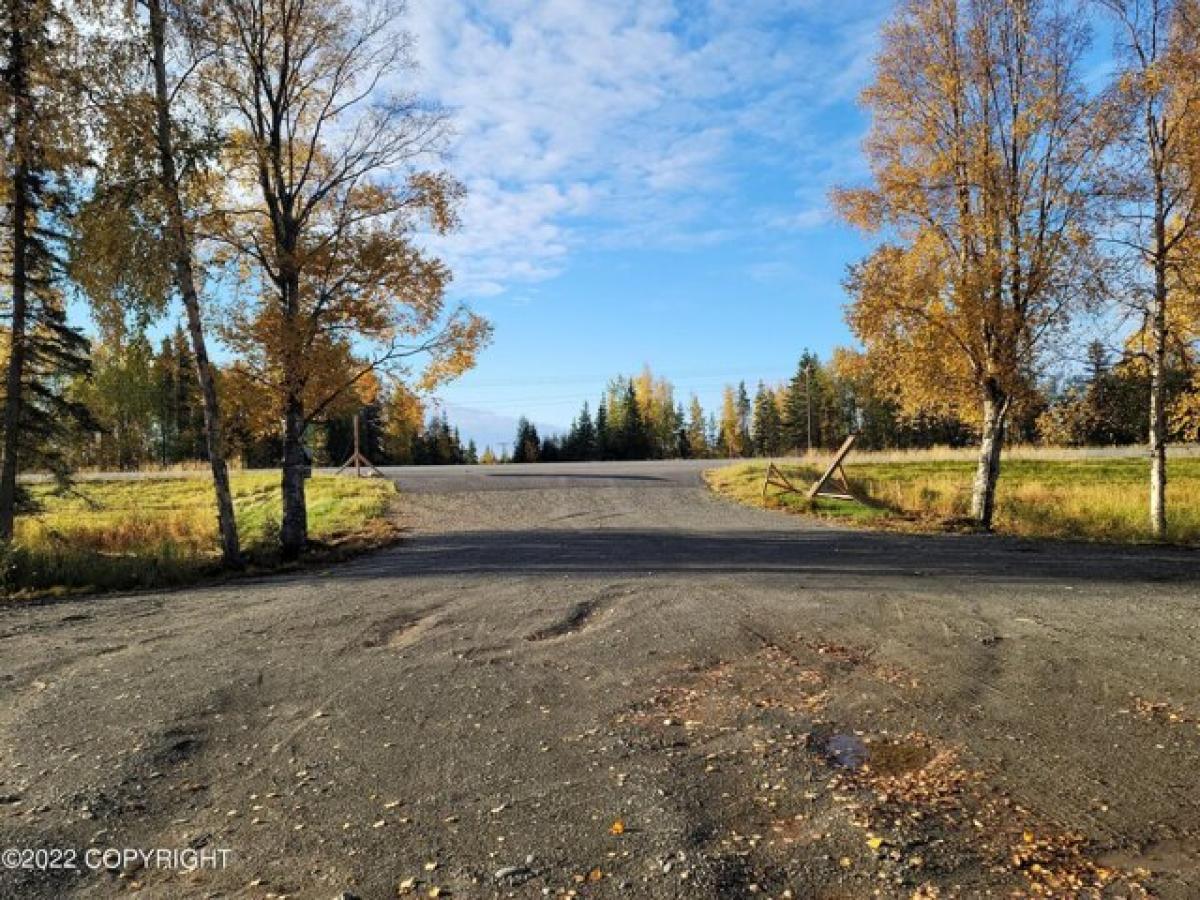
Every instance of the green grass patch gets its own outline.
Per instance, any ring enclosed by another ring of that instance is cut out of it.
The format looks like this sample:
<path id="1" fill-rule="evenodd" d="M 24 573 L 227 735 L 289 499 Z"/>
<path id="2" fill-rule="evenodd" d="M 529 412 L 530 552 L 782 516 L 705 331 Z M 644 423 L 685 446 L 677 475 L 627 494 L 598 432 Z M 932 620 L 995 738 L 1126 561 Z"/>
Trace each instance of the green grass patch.
<path id="1" fill-rule="evenodd" d="M 50 485 L 31 485 L 28 489 L 35 511 L 18 517 L 14 543 L 0 563 L 0 583 L 7 595 L 159 587 L 191 582 L 218 570 L 219 548 L 212 484 L 207 478 L 191 477 L 119 481 L 85 481 L 62 493 Z M 319 549 L 377 544 L 392 532 L 385 515 L 396 494 L 391 481 L 315 476 L 306 484 L 310 536 Z M 282 511 L 279 475 L 257 473 L 232 475 L 232 489 L 241 542 L 252 568 L 269 568 L 278 564 L 276 543 Z"/>
<path id="2" fill-rule="evenodd" d="M 1151 541 L 1148 522 L 1149 462 L 1143 458 L 1081 460 L 1044 460 L 1022 459 L 1004 461 L 997 493 L 996 530 L 1022 536 L 1125 542 Z M 923 460 L 919 461 L 850 463 L 845 467 L 855 492 L 869 505 L 820 500 L 814 505 L 802 496 L 762 496 L 766 463 L 739 464 L 707 472 L 707 481 L 716 492 L 740 502 L 841 519 L 851 519 L 879 526 L 923 530 L 943 530 L 960 524 L 968 515 L 974 463 L 963 460 Z M 1200 458 L 1178 458 L 1169 461 L 1169 541 L 1187 544 L 1200 542 Z M 817 465 L 783 464 L 780 470 L 804 491 L 821 475 Z"/>

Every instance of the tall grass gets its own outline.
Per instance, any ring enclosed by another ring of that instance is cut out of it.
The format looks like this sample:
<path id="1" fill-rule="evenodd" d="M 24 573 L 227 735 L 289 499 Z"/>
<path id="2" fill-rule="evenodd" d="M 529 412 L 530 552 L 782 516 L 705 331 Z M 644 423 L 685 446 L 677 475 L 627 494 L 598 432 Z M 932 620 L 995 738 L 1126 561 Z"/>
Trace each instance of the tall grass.
<path id="1" fill-rule="evenodd" d="M 1148 461 L 1128 458 L 1064 459 L 1005 458 L 998 487 L 995 526 L 998 531 L 1024 536 L 1129 542 L 1152 540 L 1148 522 Z M 871 461 L 847 464 L 846 471 L 857 494 L 871 505 L 866 507 L 820 502 L 815 505 L 794 496 L 764 501 L 761 494 L 766 465 L 752 462 L 709 472 L 709 483 L 720 493 L 755 505 L 773 505 L 830 516 L 857 515 L 887 526 L 939 529 L 959 522 L 968 515 L 974 465 L 972 461 L 924 459 L 901 462 Z M 1200 457 L 1178 457 L 1170 464 L 1170 516 L 1168 540 L 1179 543 L 1200 543 Z M 785 464 L 780 467 L 799 486 L 806 488 L 821 474 L 817 465 Z"/>
<path id="2" fill-rule="evenodd" d="M 1141 459 L 1147 456 L 1146 445 L 1128 445 L 1069 447 L 1017 445 L 1004 448 L 1005 461 L 1033 460 L 1062 461 Z M 963 447 L 936 446 L 930 448 L 871 451 L 855 450 L 851 458 L 854 464 L 901 462 L 940 462 L 945 461 L 976 462 L 979 448 L 973 446 Z M 812 453 L 786 457 L 787 461 L 823 466 L 834 457 L 832 451 L 820 450 Z M 1200 444 L 1181 444 L 1168 447 L 1168 456 L 1177 459 L 1200 458 Z"/>
<path id="3" fill-rule="evenodd" d="M 45 483 L 28 486 L 35 511 L 18 517 L 13 545 L 0 562 L 0 584 L 9 593 L 166 586 L 191 581 L 217 568 L 220 549 L 210 480 L 200 477 L 80 482 L 64 493 Z M 316 476 L 307 483 L 310 536 L 321 542 L 339 542 L 369 534 L 379 537 L 395 490 L 390 481 Z M 280 481 L 275 473 L 234 474 L 231 488 L 242 544 L 253 564 L 272 564 L 281 513 Z"/>

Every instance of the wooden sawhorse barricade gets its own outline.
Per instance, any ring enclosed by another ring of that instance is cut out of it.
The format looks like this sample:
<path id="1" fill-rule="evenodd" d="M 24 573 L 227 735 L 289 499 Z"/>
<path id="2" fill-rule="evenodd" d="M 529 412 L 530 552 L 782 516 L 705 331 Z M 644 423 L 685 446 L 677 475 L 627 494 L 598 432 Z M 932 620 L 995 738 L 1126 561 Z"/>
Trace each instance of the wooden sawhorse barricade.
<path id="1" fill-rule="evenodd" d="M 843 443 L 832 461 L 823 474 L 806 493 L 808 499 L 813 500 L 819 497 L 832 499 L 862 502 L 860 498 L 854 495 L 842 465 L 854 446 L 858 437 L 858 433 L 851 433 Z M 801 493 L 773 462 L 769 463 L 763 488 L 763 499 L 767 498 L 770 488 L 775 487 L 781 494 L 797 494 Z"/>

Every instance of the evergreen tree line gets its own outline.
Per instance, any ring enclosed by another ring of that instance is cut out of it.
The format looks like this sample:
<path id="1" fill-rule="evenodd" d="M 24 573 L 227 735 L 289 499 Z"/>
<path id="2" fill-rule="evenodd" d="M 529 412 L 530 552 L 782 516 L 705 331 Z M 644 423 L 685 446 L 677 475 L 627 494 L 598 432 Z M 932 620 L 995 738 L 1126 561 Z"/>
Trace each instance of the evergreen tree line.
<path id="1" fill-rule="evenodd" d="M 447 465 L 501 462 L 769 457 L 835 449 L 851 431 L 859 432 L 861 449 L 878 450 L 970 445 L 977 437 L 977 428 L 950 416 L 905 416 L 858 352 L 840 348 L 826 362 L 808 350 L 801 355 L 793 377 L 783 384 L 727 385 L 718 410 L 706 412 L 696 395 L 679 402 L 674 385 L 647 369 L 637 376 L 614 378 L 594 406 L 586 401 L 566 433 L 541 435 L 529 419 L 520 419 L 510 455 L 500 460 L 489 447 L 480 454 L 473 441 L 464 441 L 444 412 L 428 414 L 423 403 L 400 384 L 379 388 L 370 399 L 355 396 L 308 429 L 305 441 L 315 464 L 338 466 L 353 451 L 353 416 L 359 416 L 361 450 L 377 465 Z M 141 333 L 119 347 L 97 346 L 89 376 L 76 376 L 63 391 L 64 400 L 81 410 L 61 444 L 63 463 L 73 468 L 124 470 L 199 462 L 207 459 L 200 391 L 186 333 L 178 327 L 155 347 Z M 1144 363 L 1135 355 L 1120 359 L 1095 343 L 1080 374 L 1031 392 L 1029 401 L 1015 414 L 1010 442 L 1073 446 L 1134 444 L 1146 440 L 1145 404 L 1150 382 Z M 217 385 L 229 413 L 225 437 L 227 454 L 237 463 L 250 468 L 277 467 L 283 450 L 280 439 L 253 419 L 254 394 L 234 390 L 231 371 L 217 369 Z M 1185 356 L 1170 365 L 1170 392 L 1174 401 L 1186 402 L 1195 384 Z M 1172 440 L 1187 441 L 1199 438 L 1191 420 L 1179 419 L 1172 429 Z"/>
<path id="2" fill-rule="evenodd" d="M 463 442 L 458 429 L 450 424 L 445 413 L 435 414 L 416 427 L 406 423 L 402 424 L 389 416 L 386 404 L 374 403 L 364 408 L 360 416 L 360 449 L 375 465 L 463 465 L 479 463 L 479 457 L 474 440 Z M 330 464 L 339 465 L 351 456 L 353 449 L 353 418 L 338 418 L 326 423 L 314 437 L 316 455 Z"/>
<path id="3" fill-rule="evenodd" d="M 639 376 L 614 378 L 594 408 L 586 401 L 565 435 L 541 435 L 527 418 L 520 419 L 511 457 L 512 462 L 767 457 L 835 450 L 851 432 L 858 432 L 860 449 L 878 450 L 968 446 L 978 440 L 978 426 L 948 414 L 905 415 L 897 399 L 872 372 L 864 354 L 839 347 L 826 362 L 807 349 L 800 357 L 793 377 L 783 384 L 757 383 L 752 393 L 745 381 L 725 386 L 719 410 L 707 412 L 694 394 L 686 405 L 676 400 L 673 384 L 646 369 Z M 1014 416 L 1006 438 L 1011 443 L 1071 446 L 1135 444 L 1146 440 L 1145 404 L 1150 385 L 1147 369 L 1138 356 L 1115 357 L 1099 343 L 1091 345 L 1087 367 L 1077 375 L 1033 388 Z M 1170 394 L 1177 403 L 1186 401 L 1195 384 L 1185 357 L 1171 365 Z M 1182 418 L 1173 424 L 1172 440 L 1184 441 L 1200 439 L 1193 423 Z"/>

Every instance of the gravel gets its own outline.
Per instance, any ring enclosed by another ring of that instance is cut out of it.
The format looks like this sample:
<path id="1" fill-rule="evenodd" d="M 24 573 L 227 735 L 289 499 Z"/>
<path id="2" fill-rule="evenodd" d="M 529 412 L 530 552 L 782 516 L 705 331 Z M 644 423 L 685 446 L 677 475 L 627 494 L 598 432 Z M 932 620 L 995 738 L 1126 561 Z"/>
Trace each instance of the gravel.
<path id="1" fill-rule="evenodd" d="M 968 536 L 938 538 L 855 532 L 728 504 L 707 494 L 691 472 L 656 478 L 645 466 L 545 487 L 476 490 L 454 479 L 404 498 L 408 537 L 400 546 L 321 571 L 169 593 L 103 597 L 0 610 L 0 847 L 229 848 L 226 867 L 190 872 L 146 866 L 124 874 L 0 871 L 0 897 L 119 896 L 136 883 L 144 896 L 394 897 L 405 883 L 415 895 L 711 897 L 911 895 L 923 885 L 1007 894 L 1042 876 L 1008 861 L 1007 844 L 1029 833 L 1041 868 L 1093 874 L 1093 860 L 1132 872 L 1162 897 L 1193 897 L 1200 889 L 1200 798 L 1193 789 L 1200 751 L 1195 684 L 1200 626 L 1197 555 L 1181 551 L 1016 542 Z M 886 807 L 869 766 L 848 772 L 819 750 L 841 733 L 925 767 L 889 781 Z"/>

